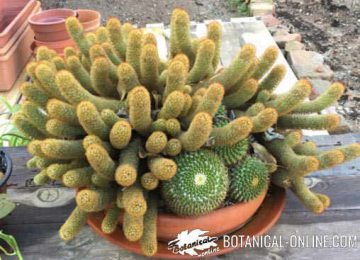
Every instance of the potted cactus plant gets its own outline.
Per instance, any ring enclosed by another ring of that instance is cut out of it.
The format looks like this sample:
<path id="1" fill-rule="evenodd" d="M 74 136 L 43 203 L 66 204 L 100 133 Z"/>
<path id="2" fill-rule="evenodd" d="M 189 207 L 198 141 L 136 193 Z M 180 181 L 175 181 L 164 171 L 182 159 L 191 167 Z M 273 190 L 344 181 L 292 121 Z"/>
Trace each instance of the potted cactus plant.
<path id="1" fill-rule="evenodd" d="M 191 39 L 189 30 L 190 24 L 188 13 L 176 8 L 172 15 L 169 59 L 165 61 L 159 59 L 156 38 L 150 33 L 146 33 L 126 23 L 122 25 L 116 18 L 110 18 L 105 27 L 101 27 L 94 33 L 85 34 L 81 24 L 74 16 L 66 20 L 67 29 L 78 48 L 66 47 L 63 59 L 45 47 L 38 48 L 36 61 L 29 64 L 26 69 L 33 82 L 22 85 L 21 90 L 26 99 L 21 110 L 14 118 L 15 125 L 32 139 L 27 148 L 34 157 L 27 162 L 28 167 L 40 169 L 33 181 L 40 185 L 52 180 L 61 180 L 65 186 L 77 189 L 76 207 L 58 232 L 63 240 L 72 240 L 86 222 L 106 238 L 125 248 L 145 255 L 168 258 L 185 256 L 166 251 L 168 241 L 180 230 L 201 226 L 212 235 L 221 235 L 235 230 L 247 222 L 261 205 L 260 212 L 242 229 L 245 234 L 261 234 L 274 224 L 282 209 L 284 202 L 283 189 L 291 189 L 307 208 L 316 213 L 321 213 L 331 204 L 327 195 L 311 192 L 304 183 L 304 177 L 317 170 L 331 167 L 360 155 L 360 144 L 355 144 L 323 152 L 318 151 L 314 143 L 302 141 L 301 129 L 331 129 L 339 124 L 339 116 L 318 113 L 335 102 L 343 94 L 344 86 L 340 83 L 334 83 L 315 100 L 306 101 L 312 90 L 308 80 L 300 80 L 286 93 L 277 96 L 274 91 L 286 73 L 284 65 L 274 65 L 278 55 L 276 47 L 268 47 L 261 57 L 255 57 L 255 47 L 250 44 L 244 45 L 228 67 L 218 69 L 221 43 L 221 25 L 217 22 L 210 22 L 206 37 Z M 229 251 L 224 249 L 213 254 L 221 254 Z"/>

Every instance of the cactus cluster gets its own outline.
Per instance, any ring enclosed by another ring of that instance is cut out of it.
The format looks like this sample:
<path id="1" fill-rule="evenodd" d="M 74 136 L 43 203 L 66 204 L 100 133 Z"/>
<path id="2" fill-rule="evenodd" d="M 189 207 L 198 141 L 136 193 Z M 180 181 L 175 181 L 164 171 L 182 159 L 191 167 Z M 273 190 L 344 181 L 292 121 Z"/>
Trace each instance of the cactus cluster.
<path id="1" fill-rule="evenodd" d="M 159 59 L 155 35 L 112 18 L 95 32 L 86 34 L 78 20 L 73 17 L 66 19 L 66 28 L 78 47 L 65 49 L 63 58 L 56 56 L 55 52 L 44 47 L 37 48 L 37 59 L 26 67 L 31 80 L 20 88 L 26 100 L 14 118 L 15 124 L 32 140 L 27 149 L 33 156 L 27 166 L 40 169 L 33 182 L 40 185 L 53 180 L 62 181 L 65 186 L 78 189 L 76 197 L 76 207 L 59 231 L 63 240 L 72 239 L 92 212 L 106 211 L 101 228 L 104 233 L 111 233 L 116 229 L 119 215 L 123 213 L 123 232 L 128 241 L 139 241 L 144 255 L 151 256 L 157 252 L 156 222 L 159 200 L 164 200 L 169 209 L 179 215 L 193 215 L 204 214 L 222 206 L 226 196 L 235 201 L 247 201 L 255 198 L 267 188 L 269 179 L 277 185 L 291 189 L 308 208 L 319 214 L 331 203 L 326 195 L 311 192 L 304 184 L 304 177 L 314 171 L 332 166 L 360 155 L 360 144 L 355 144 L 330 151 L 318 151 L 315 144 L 301 141 L 300 129 L 331 129 L 339 124 L 338 115 L 322 115 L 318 113 L 338 99 L 344 91 L 343 84 L 335 83 L 315 100 L 305 101 L 311 92 L 311 84 L 305 80 L 300 80 L 286 93 L 277 96 L 274 91 L 286 73 L 284 66 L 274 65 L 278 55 L 276 46 L 267 48 L 261 57 L 257 58 L 255 47 L 249 43 L 243 46 L 228 67 L 219 69 L 221 38 L 221 24 L 214 21 L 209 24 L 207 35 L 201 38 L 191 38 L 189 16 L 184 10 L 176 9 L 172 13 L 169 60 Z M 277 131 L 276 138 L 270 139 L 266 133 L 270 129 Z"/>

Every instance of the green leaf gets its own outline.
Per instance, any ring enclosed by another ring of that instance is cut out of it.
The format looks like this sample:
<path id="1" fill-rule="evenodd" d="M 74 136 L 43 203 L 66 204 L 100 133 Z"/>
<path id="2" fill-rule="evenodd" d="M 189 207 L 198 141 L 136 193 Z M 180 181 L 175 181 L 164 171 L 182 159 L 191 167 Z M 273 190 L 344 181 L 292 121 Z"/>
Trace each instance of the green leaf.
<path id="1" fill-rule="evenodd" d="M 11 213 L 15 208 L 17 206 L 13 202 L 9 200 L 8 196 L 5 194 L 0 194 L 0 219 L 4 218 L 5 217 Z"/>

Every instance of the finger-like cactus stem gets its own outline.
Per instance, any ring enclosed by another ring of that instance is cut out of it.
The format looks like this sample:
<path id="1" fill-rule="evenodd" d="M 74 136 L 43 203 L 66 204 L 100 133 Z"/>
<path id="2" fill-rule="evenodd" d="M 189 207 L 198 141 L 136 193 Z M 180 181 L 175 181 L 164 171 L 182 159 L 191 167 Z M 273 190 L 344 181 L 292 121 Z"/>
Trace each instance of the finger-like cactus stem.
<path id="1" fill-rule="evenodd" d="M 319 112 L 335 103 L 343 94 L 345 89 L 344 85 L 340 83 L 334 83 L 324 92 L 314 100 L 302 103 L 297 107 L 296 108 L 293 112 L 298 113 L 312 113 Z"/>
<path id="2" fill-rule="evenodd" d="M 132 134 L 132 130 L 131 126 L 129 122 L 125 120 L 119 120 L 121 121 L 117 121 L 111 129 L 109 139 L 110 137 L 110 141 L 111 145 L 117 149 L 122 149 L 126 147 L 130 141 Z"/>
<path id="3" fill-rule="evenodd" d="M 104 218 L 101 224 L 101 229 L 105 234 L 109 234 L 113 233 L 116 229 L 117 228 L 118 218 L 120 214 L 121 210 L 115 205 L 114 205 L 109 209 L 107 210 Z"/>
<path id="4" fill-rule="evenodd" d="M 130 64 L 134 69 L 136 71 L 137 75 L 141 75 L 140 68 L 141 45 L 142 40 L 141 40 L 143 35 L 142 34 L 141 30 L 137 29 L 131 30 L 128 36 L 128 40 L 126 52 L 126 62 Z"/>
<path id="5" fill-rule="evenodd" d="M 186 83 L 187 74 L 186 67 L 181 61 L 175 61 L 170 64 L 170 65 L 167 71 L 166 76 L 166 84 L 163 95 L 163 101 L 164 103 L 166 99 L 169 94 L 175 90 L 182 91 Z"/>
<path id="6" fill-rule="evenodd" d="M 155 200 L 151 199 L 149 202 L 149 206 L 147 211 L 144 217 L 144 231 L 142 236 L 140 240 L 140 244 L 142 252 L 147 256 L 152 256 L 156 254 L 157 250 L 157 204 Z"/>
<path id="7" fill-rule="evenodd" d="M 72 125 L 79 125 L 79 122 L 76 113 L 76 109 L 71 105 L 67 104 L 67 103 L 60 100 L 54 99 L 50 99 L 47 104 L 46 106 L 47 112 L 50 118 L 58 119 L 59 120 Z"/>
<path id="8" fill-rule="evenodd" d="M 68 138 L 72 139 L 78 136 L 80 136 L 85 135 L 85 131 L 80 127 L 78 126 L 74 126 L 64 122 L 57 119 L 49 119 L 46 124 L 46 131 L 52 135 L 61 138 Z"/>
<path id="9" fill-rule="evenodd" d="M 223 103 L 229 108 L 238 108 L 251 99 L 256 93 L 258 89 L 258 84 L 257 80 L 253 79 L 249 79 L 240 86 L 237 88 L 236 92 L 233 93 L 224 97 Z"/>
<path id="10" fill-rule="evenodd" d="M 124 99 L 127 93 L 135 87 L 140 85 L 140 83 L 137 75 L 134 69 L 130 64 L 124 62 L 119 65 L 117 70 L 118 74 L 119 82 L 118 80 L 117 90 L 122 100 Z"/>
<path id="11" fill-rule="evenodd" d="M 252 116 L 256 116 L 258 114 L 263 110 L 265 109 L 265 107 L 263 103 L 259 102 L 255 103 L 249 107 L 246 111 L 246 115 L 252 117 Z"/>
<path id="12" fill-rule="evenodd" d="M 36 49 L 36 60 L 39 61 L 49 61 L 56 56 L 56 53 L 52 50 L 48 48 L 45 46 L 41 46 Z"/>
<path id="13" fill-rule="evenodd" d="M 102 177 L 98 174 L 97 173 L 93 173 L 91 177 L 91 183 L 94 185 L 99 188 L 107 188 L 111 187 L 112 183 L 107 179 Z"/>
<path id="14" fill-rule="evenodd" d="M 96 37 L 96 42 L 100 44 L 103 43 L 108 42 L 110 39 L 108 31 L 105 27 L 102 26 L 98 28 L 95 33 Z"/>
<path id="15" fill-rule="evenodd" d="M 181 126 L 180 122 L 176 119 L 172 118 L 172 119 L 167 120 L 165 124 L 166 128 L 166 132 L 170 135 L 175 137 L 179 135 L 181 132 Z"/>
<path id="16" fill-rule="evenodd" d="M 278 47 L 272 46 L 273 47 L 268 47 L 264 52 L 262 56 L 259 59 L 259 61 L 257 65 L 254 70 L 254 72 L 251 77 L 257 80 L 259 80 L 268 72 L 275 62 L 278 56 Z"/>
<path id="17" fill-rule="evenodd" d="M 210 83 L 219 83 L 223 85 L 226 92 L 232 88 L 235 84 L 243 75 L 247 70 L 253 61 L 255 57 L 255 47 L 250 44 L 245 44 L 241 49 L 241 50 L 229 66 L 222 71 L 217 75 L 213 77 L 210 81 Z"/>
<path id="18" fill-rule="evenodd" d="M 115 198 L 115 194 L 114 190 L 110 189 L 95 189 L 97 190 L 89 189 L 83 189 L 78 192 L 76 196 L 76 203 L 78 207 L 82 210 L 86 212 L 98 212 L 104 210 L 111 201 Z"/>
<path id="19" fill-rule="evenodd" d="M 58 71 L 61 70 L 67 69 L 66 68 L 65 62 L 63 58 L 59 56 L 55 56 L 57 57 L 53 57 L 51 60 L 52 64 L 53 62 L 55 66 Z"/>
<path id="20" fill-rule="evenodd" d="M 210 136 L 212 142 L 211 146 L 231 146 L 246 138 L 250 133 L 253 127 L 253 124 L 251 119 L 247 117 L 241 117 L 232 121 L 228 124 L 222 127 L 216 128 L 213 129 Z"/>
<path id="21" fill-rule="evenodd" d="M 182 117 L 187 116 L 191 108 L 192 104 L 192 99 L 190 95 L 188 94 L 184 94 L 185 100 L 183 109 L 180 115 Z"/>
<path id="22" fill-rule="evenodd" d="M 174 138 L 169 140 L 163 152 L 167 155 L 170 156 L 175 156 L 179 154 L 182 150 L 182 145 L 180 140 Z"/>
<path id="23" fill-rule="evenodd" d="M 209 23 L 207 29 L 207 38 L 211 40 L 215 43 L 215 51 L 214 56 L 212 61 L 213 69 L 216 70 L 219 64 L 220 60 L 220 52 L 221 46 L 222 30 L 221 25 L 220 23 L 216 21 L 213 21 Z"/>
<path id="24" fill-rule="evenodd" d="M 103 43 L 102 42 L 101 46 L 104 50 L 108 58 L 113 64 L 117 66 L 121 63 L 121 59 L 117 56 L 116 51 L 111 43 L 107 42 Z"/>
<path id="25" fill-rule="evenodd" d="M 352 144 L 344 146 L 337 148 L 337 150 L 339 150 L 343 152 L 345 157 L 344 160 L 347 161 L 352 160 L 358 157 L 360 157 L 360 144 L 358 143 L 354 143 L 356 144 Z"/>
<path id="26" fill-rule="evenodd" d="M 267 108 L 257 114 L 256 116 L 252 117 L 251 118 L 251 119 L 253 123 L 252 133 L 255 133 L 264 132 L 273 125 L 277 122 L 278 116 L 277 112 L 275 109 L 271 108 Z"/>
<path id="27" fill-rule="evenodd" d="M 118 156 L 118 152 L 110 143 L 102 141 L 98 136 L 94 135 L 87 135 L 83 140 L 83 146 L 85 150 L 91 145 L 93 144 L 97 144 L 101 146 L 109 153 L 110 157 L 114 158 Z"/>
<path id="28" fill-rule="evenodd" d="M 42 107 L 45 107 L 47 103 L 49 98 L 45 91 L 37 85 L 26 82 L 27 83 L 23 83 L 20 88 L 21 93 L 25 96 L 27 100 L 36 104 L 37 104 Z"/>
<path id="29" fill-rule="evenodd" d="M 262 90 L 266 90 L 270 92 L 271 92 L 276 89 L 276 88 L 280 83 L 282 81 L 286 74 L 286 69 L 285 65 L 281 64 L 277 65 L 276 65 L 264 79 L 260 82 L 259 89 Z"/>
<path id="30" fill-rule="evenodd" d="M 333 167 L 336 165 L 343 163 L 345 159 L 344 153 L 340 150 L 338 150 L 334 149 L 334 150 L 325 151 L 318 154 L 317 157 L 317 158 L 319 161 L 320 162 L 319 169 L 324 169 Z"/>
<path id="31" fill-rule="evenodd" d="M 305 185 L 303 177 L 293 177 L 292 180 L 292 189 L 295 194 L 299 199 L 308 209 L 317 214 L 318 214 L 322 213 L 325 209 L 324 205 L 320 199 L 312 192 L 311 192 L 309 188 Z"/>
<path id="32" fill-rule="evenodd" d="M 151 102 L 150 95 L 146 88 L 142 87 L 137 87 L 130 91 L 128 96 L 129 116 L 129 120 L 132 126 L 137 132 L 141 133 L 145 133 L 149 131 L 152 123 L 151 112 Z"/>
<path id="33" fill-rule="evenodd" d="M 155 153 L 153 154 L 161 153 L 164 149 L 167 143 L 167 137 L 165 133 L 160 131 L 155 131 L 149 136 L 145 144 L 146 150 L 150 153 Z"/>
<path id="34" fill-rule="evenodd" d="M 269 150 L 276 158 L 282 165 L 292 172 L 296 172 L 300 175 L 304 175 L 317 170 L 319 167 L 319 161 L 316 157 L 312 156 L 297 155 L 293 150 L 287 143 L 285 140 L 276 139 L 269 142 L 265 144 Z"/>
<path id="35" fill-rule="evenodd" d="M 181 113 L 184 107 L 185 102 L 185 98 L 184 94 L 179 91 L 172 91 L 166 99 L 164 104 L 162 108 L 158 114 L 158 118 L 169 119 L 178 117 Z"/>
<path id="36" fill-rule="evenodd" d="M 97 173 L 104 178 L 108 179 L 109 180 L 114 180 L 115 170 L 116 166 L 114 162 L 109 155 L 109 154 L 103 146 L 98 144 L 93 144 L 89 146 L 88 146 L 86 150 L 86 157 L 89 163 L 95 171 Z"/>
<path id="37" fill-rule="evenodd" d="M 160 180 L 168 180 L 175 176 L 177 170 L 177 166 L 175 162 L 173 160 L 165 158 L 159 157 L 155 158 L 149 159 L 148 164 L 150 170 L 155 176 L 157 178 Z"/>
<path id="38" fill-rule="evenodd" d="M 100 114 L 102 119 L 105 123 L 106 124 L 111 128 L 120 120 L 121 120 L 113 110 L 107 109 L 103 109 Z"/>
<path id="39" fill-rule="evenodd" d="M 117 96 L 113 94 L 117 94 L 115 90 L 115 84 L 111 81 L 110 76 L 110 65 L 109 61 L 105 58 L 99 57 L 92 63 L 90 74 L 92 85 L 96 91 L 96 92 L 102 96 L 108 97 L 112 97 Z"/>
<path id="40" fill-rule="evenodd" d="M 41 150 L 47 157 L 57 159 L 81 159 L 85 157 L 85 151 L 82 145 L 82 140 L 67 140 L 51 139 L 47 139 L 41 142 Z"/>
<path id="41" fill-rule="evenodd" d="M 293 147 L 294 152 L 300 155 L 305 155 L 314 156 L 318 153 L 316 144 L 314 142 L 308 141 L 310 142 L 305 142 L 301 144 L 299 144 Z"/>
<path id="42" fill-rule="evenodd" d="M 16 113 L 13 118 L 14 125 L 27 137 L 29 138 L 33 138 L 41 140 L 46 138 L 46 135 L 42 132 L 36 127 L 21 113 Z"/>
<path id="43" fill-rule="evenodd" d="M 294 173 L 286 169 L 282 168 L 278 168 L 276 172 L 274 172 L 271 176 L 271 182 L 276 185 L 280 187 L 282 187 L 286 189 L 291 187 L 292 183 L 291 182 L 291 177 L 296 175 L 296 173 Z"/>
<path id="44" fill-rule="evenodd" d="M 139 151 L 139 148 L 141 144 L 140 139 L 134 139 L 121 153 L 119 159 L 119 165 L 116 170 L 115 175 L 115 179 L 118 184 L 126 187 L 130 186 L 134 184 L 137 178 L 138 174 L 139 159 L 138 155 Z"/>
<path id="45" fill-rule="evenodd" d="M 143 191 L 141 187 L 137 185 L 133 185 L 133 186 L 126 188 L 123 192 L 123 197 L 122 199 L 124 208 L 126 212 L 130 215 L 134 217 L 139 217 L 144 215 L 147 209 L 147 203 L 144 197 Z"/>
<path id="46" fill-rule="evenodd" d="M 55 81 L 55 72 L 52 68 L 45 64 L 40 64 L 36 67 L 35 71 L 36 77 L 40 82 L 44 89 L 45 89 L 47 93 L 54 97 L 56 97 L 60 99 L 63 99 L 58 86 Z"/>
<path id="47" fill-rule="evenodd" d="M 159 184 L 159 181 L 153 173 L 149 172 L 147 172 L 141 176 L 141 184 L 144 189 L 149 190 L 153 190 L 157 188 Z"/>
<path id="48" fill-rule="evenodd" d="M 256 102 L 260 102 L 265 104 L 266 103 L 272 98 L 272 94 L 267 90 L 263 90 L 259 91 L 256 97 Z"/>
<path id="49" fill-rule="evenodd" d="M 130 241 L 134 242 L 140 240 L 143 234 L 144 223 L 143 222 L 143 216 L 135 217 L 126 212 L 124 213 L 123 226 L 123 231 L 125 236 L 128 241 Z"/>
<path id="50" fill-rule="evenodd" d="M 22 112 L 31 123 L 38 128 L 38 130 L 46 134 L 45 126 L 48 119 L 48 117 L 44 111 L 37 105 L 31 102 L 27 101 L 25 101 L 22 105 Z"/>
<path id="51" fill-rule="evenodd" d="M 165 132 L 166 130 L 166 121 L 168 120 L 162 119 L 157 119 L 156 121 L 152 122 L 151 129 L 152 132 L 156 131 L 160 131 Z"/>
<path id="52" fill-rule="evenodd" d="M 65 241 L 67 241 L 72 240 L 81 229 L 86 223 L 89 213 L 86 212 L 82 210 L 78 207 L 76 207 L 72 212 L 60 229 L 59 232 L 60 237 Z"/>
<path id="53" fill-rule="evenodd" d="M 311 87 L 310 83 L 306 80 L 299 80 L 289 92 L 281 95 L 274 100 L 267 103 L 266 105 L 269 106 L 274 107 L 278 112 L 279 116 L 287 114 L 294 110 L 304 99 L 310 95 L 312 87 Z"/>
<path id="54" fill-rule="evenodd" d="M 211 133 L 212 129 L 212 118 L 209 114 L 205 113 L 197 113 L 191 122 L 190 126 L 189 126 L 188 130 L 180 135 L 179 139 L 181 142 L 184 149 L 184 150 L 189 151 L 194 151 L 198 149 L 203 146 L 206 142 Z"/>
<path id="55" fill-rule="evenodd" d="M 281 129 L 301 129 L 322 130 L 329 130 L 334 128 L 338 126 L 340 122 L 340 117 L 335 114 L 312 115 L 289 114 L 291 115 L 285 115 L 278 118 L 277 127 Z"/>
<path id="56" fill-rule="evenodd" d="M 57 163 L 50 165 L 47 169 L 47 174 L 50 179 L 55 180 L 61 180 L 63 175 L 67 172 L 73 169 L 79 168 L 84 166 L 87 165 L 84 161 L 79 160 L 78 162 L 77 160 L 70 163 Z"/>
<path id="57" fill-rule="evenodd" d="M 141 51 L 140 62 L 140 69 L 141 81 L 142 85 L 146 86 L 149 91 L 156 91 L 160 94 L 161 89 L 159 89 L 159 83 L 158 85 L 159 77 L 159 62 L 160 62 L 158 53 L 156 45 L 152 44 L 147 44 L 145 45 L 144 45 Z"/>
<path id="58" fill-rule="evenodd" d="M 200 43 L 199 49 L 198 47 L 195 63 L 189 73 L 188 78 L 188 82 L 192 83 L 196 83 L 200 81 L 205 78 L 208 74 L 210 69 L 213 69 L 212 64 L 215 52 L 215 45 L 213 41 L 209 40 L 205 40 Z"/>
<path id="59" fill-rule="evenodd" d="M 91 185 L 92 181 L 91 182 L 91 177 L 94 172 L 92 168 L 90 167 L 86 167 L 82 168 L 79 168 L 70 170 L 65 173 L 62 177 L 63 184 L 68 187 L 72 188 L 87 187 Z"/>
<path id="60" fill-rule="evenodd" d="M 96 96 L 93 95 L 83 88 L 70 72 L 66 71 L 59 71 L 56 76 L 56 82 L 59 87 L 62 94 L 71 105 L 76 105 L 82 101 L 89 101 L 95 105 L 99 111 L 106 109 L 110 109 L 114 111 L 125 108 L 125 104 L 121 101 L 108 99 Z"/>
<path id="61" fill-rule="evenodd" d="M 42 171 L 35 175 L 33 180 L 35 185 L 42 185 L 46 184 L 50 180 L 48 176 L 47 177 L 47 173 L 46 169 L 43 169 Z"/>
<path id="62" fill-rule="evenodd" d="M 81 51 L 86 57 L 89 57 L 89 53 L 90 45 L 88 41 L 85 37 L 84 35 L 84 31 L 83 27 L 76 17 L 70 17 L 68 18 L 67 18 L 65 23 L 66 25 L 67 30 L 71 37 L 77 45 L 78 47 Z"/>
<path id="63" fill-rule="evenodd" d="M 109 33 L 110 38 L 118 54 L 122 60 L 125 60 L 126 50 L 126 45 L 123 36 L 122 31 L 121 24 L 119 20 L 115 18 L 110 18 L 107 23 L 106 27 Z"/>
<path id="64" fill-rule="evenodd" d="M 301 144 L 302 138 L 302 132 L 300 131 L 291 131 L 285 135 L 285 140 L 288 145 L 292 148 L 293 148 L 298 145 Z"/>
<path id="65" fill-rule="evenodd" d="M 110 129 L 105 123 L 102 119 L 95 105 L 94 106 L 91 102 L 85 101 L 81 101 L 77 106 L 76 110 L 77 116 L 81 125 L 87 133 L 91 135 L 95 135 L 99 137 L 103 140 L 107 140 L 109 137 Z"/>

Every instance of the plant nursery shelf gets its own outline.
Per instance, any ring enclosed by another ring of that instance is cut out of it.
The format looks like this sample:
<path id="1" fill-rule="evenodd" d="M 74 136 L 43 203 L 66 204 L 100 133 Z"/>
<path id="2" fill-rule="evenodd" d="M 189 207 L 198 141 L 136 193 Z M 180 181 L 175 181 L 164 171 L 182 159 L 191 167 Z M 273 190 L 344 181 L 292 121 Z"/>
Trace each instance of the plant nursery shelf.
<path id="1" fill-rule="evenodd" d="M 64 243 L 58 235 L 58 230 L 74 207 L 74 190 L 65 188 L 56 183 L 40 188 L 33 185 L 32 178 L 36 172 L 27 169 L 25 163 L 30 157 L 25 148 L 6 148 L 5 150 L 13 159 L 14 167 L 13 174 L 9 182 L 12 186 L 8 190 L 9 197 L 17 202 L 18 206 L 12 215 L 8 217 L 1 228 L 6 232 L 15 236 L 26 259 L 101 259 L 105 256 L 109 259 L 147 259 L 121 249 L 99 236 L 89 227 L 85 227 L 72 242 Z M 308 179 L 314 190 L 318 192 L 322 192 L 332 197 L 332 206 L 323 214 L 318 216 L 311 213 L 301 205 L 295 197 L 289 192 L 285 209 L 276 225 L 269 231 L 267 235 L 280 237 L 289 242 L 291 236 L 329 236 L 338 235 L 349 236 L 359 235 L 356 227 L 360 225 L 360 160 L 358 159 L 334 168 L 329 171 L 324 171 Z M 311 248 L 295 248 L 286 245 L 281 248 L 245 248 L 214 259 L 247 259 L 251 254 L 251 259 L 259 259 L 283 256 L 300 259 L 310 255 L 314 258 L 326 258 L 331 259 L 335 256 L 341 254 L 347 259 L 357 259 L 360 252 L 360 247 L 348 248 L 317 249 Z M 316 142 L 321 148 L 328 149 L 360 141 L 360 134 L 346 134 L 342 135 L 315 136 L 306 138 Z"/>

